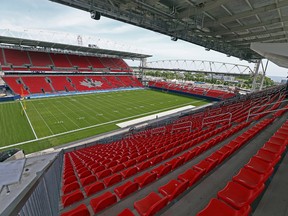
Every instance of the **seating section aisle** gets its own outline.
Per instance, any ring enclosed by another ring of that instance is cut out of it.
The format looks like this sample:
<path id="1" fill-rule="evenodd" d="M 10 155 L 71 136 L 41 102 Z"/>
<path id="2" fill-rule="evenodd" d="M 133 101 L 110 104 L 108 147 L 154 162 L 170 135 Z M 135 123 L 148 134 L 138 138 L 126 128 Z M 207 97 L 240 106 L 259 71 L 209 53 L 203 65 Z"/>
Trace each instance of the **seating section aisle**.
<path id="1" fill-rule="evenodd" d="M 216 169 L 241 148 L 250 144 L 251 139 L 260 133 L 282 114 L 275 111 L 281 106 L 275 106 L 284 100 L 282 92 L 270 90 L 264 94 L 260 93 L 251 98 L 245 97 L 213 107 L 180 119 L 162 127 L 145 130 L 127 138 L 109 143 L 99 144 L 65 153 L 64 157 L 63 176 L 61 195 L 61 215 L 76 215 L 81 212 L 86 215 L 100 214 L 109 215 L 154 215 L 162 210 L 169 211 L 169 207 L 174 204 L 176 199 L 181 199 L 181 194 L 191 191 L 206 176 Z M 220 209 L 223 215 L 248 215 L 251 210 L 250 205 L 256 197 L 264 191 L 264 181 L 272 174 L 273 170 L 269 164 L 274 166 L 280 159 L 288 143 L 287 136 L 287 123 L 264 146 L 233 179 L 233 183 L 228 183 L 226 188 L 218 193 L 218 199 L 213 199 L 207 210 L 198 215 L 212 215 Z M 192 162 L 212 148 L 217 150 L 196 163 L 188 169 L 182 169 L 186 165 Z M 244 111 L 246 118 L 242 114 L 243 106 L 256 104 L 260 106 L 253 110 L 254 117 L 247 118 L 250 107 Z M 277 114 L 268 117 L 267 110 L 274 110 Z M 232 136 L 236 137 L 223 145 L 223 141 Z M 225 114 L 228 112 L 232 114 L 230 121 Z M 170 179 L 165 183 L 161 183 L 163 178 Z M 176 177 L 172 177 L 174 172 L 180 173 Z M 202 118 L 206 118 L 205 123 Z"/>
<path id="2" fill-rule="evenodd" d="M 93 71 L 102 72 L 133 72 L 132 70 L 123 59 L 108 57 L 87 56 L 83 56 L 74 54 L 53 53 L 38 51 L 29 51 L 13 49 L 0 48 L 0 61 L 2 69 L 6 71 L 14 70 L 19 71 L 49 71 L 53 67 L 57 70 L 66 70 L 82 72 L 89 72 Z M 12 68 L 9 66 L 12 65 Z"/>
<path id="3" fill-rule="evenodd" d="M 79 75 L 47 75 L 38 76 L 32 75 L 18 76 L 10 75 L 3 76 L 3 79 L 14 92 L 14 93 L 22 95 L 45 93 L 69 92 L 80 91 L 105 90 L 119 88 L 144 87 L 136 77 L 132 76 L 113 76 Z M 26 89 L 26 91 L 22 91 Z"/>
<path id="4" fill-rule="evenodd" d="M 235 93 L 222 90 L 211 89 L 205 88 L 180 84 L 168 83 L 169 82 L 159 81 L 149 81 L 149 87 L 154 88 L 169 90 L 177 91 L 179 92 L 188 93 L 197 96 L 203 96 L 211 98 L 221 99 L 221 100 L 234 97 L 235 95 Z"/>

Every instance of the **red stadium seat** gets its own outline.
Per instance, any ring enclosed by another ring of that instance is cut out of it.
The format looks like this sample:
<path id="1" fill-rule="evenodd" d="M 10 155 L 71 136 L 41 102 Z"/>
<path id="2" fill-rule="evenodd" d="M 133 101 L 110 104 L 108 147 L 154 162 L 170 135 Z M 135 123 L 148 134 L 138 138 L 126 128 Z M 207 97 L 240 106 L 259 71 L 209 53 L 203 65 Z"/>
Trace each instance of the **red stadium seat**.
<path id="1" fill-rule="evenodd" d="M 166 163 L 166 164 L 170 164 L 171 165 L 171 169 L 173 170 L 184 164 L 185 160 L 184 158 L 178 157 L 179 158 L 175 158 L 167 162 Z"/>
<path id="2" fill-rule="evenodd" d="M 162 154 L 162 159 L 165 160 L 171 157 L 172 155 L 172 151 L 169 151 Z"/>
<path id="3" fill-rule="evenodd" d="M 80 181 L 83 187 L 84 186 L 85 186 L 92 183 L 96 181 L 96 177 L 93 175 L 89 175 L 91 176 L 88 176 L 84 178 L 80 179 Z"/>
<path id="4" fill-rule="evenodd" d="M 106 187 L 113 185 L 121 181 L 122 179 L 122 175 L 116 173 L 112 175 L 108 177 L 107 176 L 104 180 L 103 178 L 103 181 Z"/>
<path id="5" fill-rule="evenodd" d="M 157 155 L 159 156 L 156 156 L 149 160 L 149 162 L 150 162 L 152 166 L 156 164 L 157 164 L 162 161 L 162 155 Z"/>
<path id="6" fill-rule="evenodd" d="M 166 197 L 163 198 L 161 197 L 156 193 L 155 192 L 151 192 L 151 193 L 142 199 L 135 202 L 134 201 L 134 206 L 135 208 L 141 216 L 150 216 L 154 215 L 167 205 L 168 201 L 168 198 Z"/>
<path id="7" fill-rule="evenodd" d="M 148 184 L 149 184 L 156 180 L 157 176 L 157 174 L 155 173 L 150 173 L 149 172 L 142 174 L 142 175 L 135 178 L 134 181 L 135 182 L 139 184 L 140 188 L 141 188 L 147 185 Z"/>
<path id="8" fill-rule="evenodd" d="M 107 192 L 95 198 L 91 199 L 90 204 L 95 214 L 102 210 L 103 210 L 108 207 L 112 205 L 117 202 L 117 197 L 115 195 L 110 192 Z"/>
<path id="9" fill-rule="evenodd" d="M 167 196 L 168 197 L 170 201 L 174 199 L 182 193 L 188 188 L 189 184 L 189 182 L 187 181 L 183 181 L 185 182 L 175 180 L 171 180 L 166 184 L 161 187 L 160 186 L 158 190 L 163 196 Z"/>
<path id="10" fill-rule="evenodd" d="M 129 160 L 123 163 L 123 164 L 126 168 L 131 167 L 131 166 L 136 164 L 136 160 L 134 159 L 130 160 Z"/>
<path id="11" fill-rule="evenodd" d="M 264 149 L 260 149 L 256 154 L 255 157 L 263 160 L 267 162 L 272 164 L 273 168 L 276 165 L 281 158 L 281 156 L 275 153 L 273 153 L 269 151 Z"/>
<path id="12" fill-rule="evenodd" d="M 107 168 L 110 168 L 116 166 L 118 163 L 117 162 L 113 160 L 114 161 L 112 161 L 109 163 L 105 164 L 106 169 Z"/>
<path id="13" fill-rule="evenodd" d="M 106 169 L 106 170 L 101 171 L 97 173 L 96 174 L 96 175 L 98 179 L 102 179 L 110 175 L 111 175 L 112 171 L 110 169 Z"/>
<path id="14" fill-rule="evenodd" d="M 120 213 L 116 216 L 135 216 L 130 209 L 127 208 L 125 209 Z"/>
<path id="15" fill-rule="evenodd" d="M 233 181 L 237 182 L 241 184 L 246 187 L 251 189 L 259 187 L 262 184 L 267 180 L 263 174 L 260 174 L 250 169 L 243 167 L 238 173 L 238 174 L 233 177 Z"/>
<path id="16" fill-rule="evenodd" d="M 199 162 L 198 164 L 194 165 L 194 167 L 196 167 L 200 169 L 205 170 L 205 174 L 206 173 L 210 172 L 217 164 L 218 162 L 219 161 L 215 159 L 215 160 L 208 158 L 209 159 L 205 159 Z"/>
<path id="17" fill-rule="evenodd" d="M 92 170 L 94 173 L 95 174 L 99 172 L 104 170 L 105 168 L 106 167 L 101 165 L 99 166 L 99 165 L 93 168 L 92 169 Z"/>
<path id="18" fill-rule="evenodd" d="M 146 169 L 150 167 L 151 165 L 150 161 L 145 161 L 141 163 L 136 166 L 139 171 L 145 170 Z"/>
<path id="19" fill-rule="evenodd" d="M 139 170 L 135 167 L 130 167 L 132 168 L 129 168 L 125 170 L 122 171 L 121 174 L 125 179 L 137 173 L 138 171 Z"/>
<path id="20" fill-rule="evenodd" d="M 187 152 L 186 152 L 178 157 L 183 157 L 185 160 L 186 163 L 188 161 L 195 157 L 196 152 L 194 151 L 189 151 Z"/>
<path id="21" fill-rule="evenodd" d="M 272 136 L 269 140 L 269 142 L 275 144 L 280 145 L 284 146 L 282 145 L 286 146 L 288 144 L 287 135 L 285 140 L 285 138 L 278 137 L 276 136 Z"/>
<path id="22" fill-rule="evenodd" d="M 90 196 L 104 189 L 105 187 L 103 183 L 101 182 L 96 182 L 92 184 L 85 187 L 84 189 L 86 193 L 87 196 Z"/>
<path id="23" fill-rule="evenodd" d="M 135 158 L 137 162 L 138 163 L 143 161 L 147 159 L 147 156 L 145 155 L 141 155 L 139 156 L 136 158 Z"/>
<path id="24" fill-rule="evenodd" d="M 125 168 L 123 164 L 119 164 L 115 166 L 110 168 L 110 169 L 112 172 L 113 173 L 119 172 L 120 171 L 124 169 Z"/>
<path id="25" fill-rule="evenodd" d="M 221 163 L 227 158 L 227 153 L 225 154 L 222 153 L 218 151 L 217 151 L 213 153 L 208 157 L 208 159 L 217 160 L 219 165 Z"/>
<path id="26" fill-rule="evenodd" d="M 66 185 L 62 188 L 63 194 L 66 194 L 71 192 L 77 189 L 79 189 L 80 186 L 79 186 L 78 182 L 74 181 L 76 182 L 74 182 L 70 184 Z"/>
<path id="27" fill-rule="evenodd" d="M 196 168 L 192 168 L 187 170 L 183 173 L 179 175 L 178 174 L 178 179 L 182 181 L 187 181 L 189 182 L 189 186 L 191 186 L 195 183 L 204 175 L 205 171 L 206 170 Z"/>
<path id="28" fill-rule="evenodd" d="M 264 189 L 264 184 L 260 184 L 259 187 L 257 187 L 253 189 L 249 189 L 236 182 L 229 182 L 225 187 L 224 189 L 218 192 L 218 198 L 221 199 L 230 205 L 234 208 L 239 210 L 245 206 L 250 205 L 260 194 Z"/>
<path id="29" fill-rule="evenodd" d="M 273 153 L 280 155 L 282 155 L 285 150 L 286 150 L 286 146 L 284 145 L 280 145 L 272 143 L 269 141 L 261 148 L 264 149 Z"/>
<path id="30" fill-rule="evenodd" d="M 153 169 L 154 170 L 151 170 L 152 173 L 156 173 L 158 178 L 159 178 L 165 175 L 170 172 L 172 167 L 171 164 L 164 164 L 163 166 L 163 164 L 159 166 L 158 167 Z"/>
<path id="31" fill-rule="evenodd" d="M 274 169 L 271 163 L 265 162 L 265 161 L 254 156 L 249 161 L 245 166 L 247 168 L 251 169 L 260 174 L 262 174 L 267 177 L 264 178 L 266 178 L 272 174 L 274 170 Z"/>
<path id="32" fill-rule="evenodd" d="M 124 184 L 120 186 L 115 188 L 114 191 L 121 200 L 123 198 L 138 190 L 139 186 L 138 183 L 133 182 L 129 181 Z"/>
<path id="33" fill-rule="evenodd" d="M 235 209 L 228 205 L 224 202 L 220 200 L 213 198 L 209 203 L 202 211 L 197 214 L 197 216 L 249 216 L 251 211 L 251 209 L 250 205 L 247 205 L 243 207 L 239 210 Z"/>
<path id="34" fill-rule="evenodd" d="M 83 199 L 84 197 L 81 191 L 79 189 L 67 195 L 64 195 L 62 198 L 62 202 L 64 207 L 66 207 L 70 205 Z"/>

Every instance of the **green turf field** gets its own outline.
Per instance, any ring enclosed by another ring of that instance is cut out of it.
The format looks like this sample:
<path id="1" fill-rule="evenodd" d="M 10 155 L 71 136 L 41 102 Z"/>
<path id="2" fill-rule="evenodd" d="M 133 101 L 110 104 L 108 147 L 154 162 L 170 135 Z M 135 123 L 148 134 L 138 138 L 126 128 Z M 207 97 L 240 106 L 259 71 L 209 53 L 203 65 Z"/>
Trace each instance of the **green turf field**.
<path id="1" fill-rule="evenodd" d="M 16 147 L 24 149 L 26 153 L 33 152 L 85 138 L 105 132 L 117 129 L 116 123 L 118 123 L 164 111 L 188 105 L 200 106 L 210 102 L 206 100 L 164 93 L 158 91 L 148 90 L 136 90 L 134 91 L 125 91 L 97 94 L 91 94 L 40 99 L 27 100 L 23 102 L 0 103 L 0 136 L 1 140 L 0 147 L 8 146 L 14 144 L 34 140 L 33 142 L 25 143 Z M 26 107 L 26 115 L 23 111 L 22 106 Z"/>

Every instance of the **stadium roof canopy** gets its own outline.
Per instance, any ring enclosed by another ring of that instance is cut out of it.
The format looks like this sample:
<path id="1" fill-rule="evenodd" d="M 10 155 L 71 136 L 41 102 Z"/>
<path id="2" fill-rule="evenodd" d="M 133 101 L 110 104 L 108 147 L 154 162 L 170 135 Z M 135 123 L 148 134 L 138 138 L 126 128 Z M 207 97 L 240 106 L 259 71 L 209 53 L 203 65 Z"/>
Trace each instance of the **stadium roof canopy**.
<path id="1" fill-rule="evenodd" d="M 4 36 L 0 36 L 0 46 L 12 46 L 10 45 L 17 46 L 26 47 L 34 49 L 39 49 L 43 48 L 64 50 L 71 51 L 77 53 L 82 52 L 95 55 L 100 55 L 115 56 L 127 59 L 139 59 L 144 58 L 151 57 L 150 55 L 140 54 L 129 52 L 117 51 L 113 50 L 103 49 L 92 47 L 88 47 L 73 45 L 58 43 L 27 39 L 11 37 Z"/>
<path id="2" fill-rule="evenodd" d="M 204 47 L 208 50 L 212 49 L 226 54 L 250 61 L 252 61 L 263 58 L 260 54 L 250 49 L 250 44 L 254 42 L 261 42 L 280 43 L 288 41 L 288 0 L 92 0 L 49 0 L 90 12 L 93 19 L 100 19 L 101 15 L 135 25 L 171 36 L 171 40 L 181 39 Z"/>

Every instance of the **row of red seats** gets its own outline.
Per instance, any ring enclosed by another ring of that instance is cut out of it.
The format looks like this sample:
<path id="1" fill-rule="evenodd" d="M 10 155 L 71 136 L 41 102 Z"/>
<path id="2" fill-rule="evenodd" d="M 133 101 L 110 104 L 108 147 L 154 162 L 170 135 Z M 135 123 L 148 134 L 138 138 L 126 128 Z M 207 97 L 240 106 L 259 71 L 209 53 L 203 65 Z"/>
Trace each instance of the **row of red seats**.
<path id="1" fill-rule="evenodd" d="M 145 185 L 147 181 L 149 184 L 150 182 L 155 180 L 155 176 L 154 172 L 150 173 L 152 172 L 146 173 L 148 172 L 142 174 L 139 181 L 134 179 L 134 182 L 130 181 L 126 182 L 123 184 L 119 186 L 118 192 L 115 191 L 116 195 L 114 193 L 108 192 L 103 194 L 103 197 L 101 194 L 100 196 L 95 198 L 97 201 L 92 203 L 93 197 L 90 201 L 90 205 L 93 206 L 99 206 L 94 209 L 94 207 L 93 207 L 94 211 L 99 211 L 109 206 L 113 203 L 117 202 L 117 196 L 119 197 L 123 195 L 124 193 L 124 197 L 128 195 L 125 194 L 132 192 L 137 189 L 138 191 L 139 185 L 140 184 Z M 90 148 L 98 149 L 100 151 L 97 151 L 97 156 L 101 158 L 102 159 L 98 162 L 103 162 L 110 158 L 106 158 L 116 145 L 117 149 L 113 152 L 112 153 L 113 156 L 117 156 L 117 154 L 122 152 L 117 152 L 121 149 L 124 148 L 123 152 L 124 151 L 125 151 L 126 146 L 129 150 L 131 146 L 138 145 L 136 144 L 142 143 L 146 143 L 146 139 L 148 144 L 152 135 L 148 136 L 147 135 L 148 134 L 142 133 L 146 135 L 144 137 L 140 136 L 146 138 L 142 141 L 140 139 L 137 143 L 137 139 L 132 141 L 136 141 L 131 143 L 127 142 L 123 144 L 123 142 L 116 142 L 112 144 L 98 145 Z M 174 163 L 176 167 L 179 162 L 181 166 L 181 164 L 183 160 L 179 160 L 179 157 L 175 158 L 174 158 L 170 161 L 173 161 L 172 164 L 160 164 L 157 168 L 156 166 L 155 170 L 160 171 L 160 176 L 162 171 L 164 173 L 172 171 L 170 169 Z M 225 148 L 221 149 L 225 153 L 218 153 L 215 155 L 213 155 L 213 157 L 218 156 L 228 155 L 229 149 L 230 148 Z M 102 206 L 98 203 L 105 203 L 106 198 L 111 200 L 115 200 L 115 198 L 111 198 L 111 197 L 116 197 L 116 200 L 107 205 Z M 211 159 L 203 161 L 201 165 L 200 163 L 199 166 L 208 165 L 209 165 L 209 162 L 212 162 L 216 160 Z M 75 212 L 76 212 L 80 209 L 86 208 L 88 207 L 82 205 L 78 207 L 71 211 L 71 215 Z M 125 211 L 124 209 L 123 215 L 132 213 L 130 211 L 126 209 Z M 82 156 L 89 154 L 89 151 L 83 151 L 83 155 L 81 156 L 81 160 L 83 159 Z M 161 138 L 154 143 L 151 144 L 154 145 L 159 142 L 162 142 Z M 182 155 L 189 157 L 188 155 L 192 153 L 186 152 Z M 171 185 L 178 185 L 179 182 L 172 182 Z M 210 145 L 214 142 L 212 142 L 203 146 L 205 146 L 206 147 L 202 149 L 204 149 Z M 133 150 L 132 148 L 130 152 L 128 153 L 134 154 Z M 236 141 L 244 141 L 242 140 L 244 139 L 240 138 Z M 112 179 L 115 177 L 112 175 L 108 178 Z M 173 140 L 173 134 L 169 134 L 172 138 Z M 177 142 L 177 138 L 173 141 Z M 250 134 L 244 134 L 248 136 Z M 185 183 L 183 187 L 185 188 Z M 215 113 L 218 113 L 215 110 Z M 266 101 L 264 102 L 268 102 L 270 101 Z M 100 156 L 104 156 L 103 158 Z M 184 150 L 185 148 L 181 149 Z M 117 166 L 120 165 L 119 163 Z M 258 100 L 261 101 L 261 99 Z M 180 192 L 182 189 L 180 190 L 179 188 Z M 158 200 L 158 201 L 162 202 L 159 200 Z M 210 112 L 213 113 L 214 113 L 214 112 Z M 128 160 L 124 161 L 125 162 Z M 112 162 L 114 161 L 109 161 Z M 178 181 L 180 180 L 175 180 Z"/>
<path id="2" fill-rule="evenodd" d="M 163 197 L 154 192 L 150 193 L 149 195 L 142 199 L 133 203 L 135 208 L 141 216 L 146 215 L 153 215 L 159 211 L 163 208 L 170 202 L 190 187 L 200 180 L 203 176 L 207 174 L 228 157 L 236 151 L 236 147 L 235 150 L 230 149 L 228 154 L 225 148 L 229 148 L 229 146 L 233 141 L 220 148 L 220 149 L 198 163 L 178 176 L 178 180 L 174 179 L 170 181 L 166 184 L 158 188 L 159 192 Z M 254 126 L 250 129 L 243 133 L 240 137 L 245 137 L 245 140 L 241 140 L 238 147 L 239 148 L 246 143 L 256 134 L 261 131 L 264 127 L 268 125 L 271 121 L 262 120 L 262 122 Z M 222 153 L 222 149 L 224 149 L 225 153 Z M 246 126 L 244 122 L 242 125 Z"/>
<path id="3" fill-rule="evenodd" d="M 183 154 L 155 168 L 149 172 L 147 172 L 138 177 L 134 178 L 134 182 L 128 181 L 121 185 L 115 188 L 114 190 L 117 196 L 122 199 L 141 188 L 151 183 L 157 179 L 162 177 L 164 175 L 180 166 L 203 152 L 205 147 L 200 151 L 198 147 L 190 152 L 186 152 Z M 107 192 L 91 200 L 91 205 L 96 205 L 92 200 L 100 200 L 103 202 L 107 197 L 116 196 L 113 194 Z M 72 196 L 74 200 L 78 201 L 84 198 L 80 191 L 78 190 L 69 195 L 69 198 Z M 100 208 L 99 206 L 94 209 L 94 213 L 97 213 L 97 211 L 100 211 L 116 202 L 114 198 L 113 199 L 114 201 Z M 78 212 L 83 210 L 83 205 L 81 205 L 72 210 L 72 213 Z M 99 187 L 100 183 L 97 181 L 98 189 L 104 189 L 104 185 Z M 233 133 L 240 129 L 237 125 L 237 128 L 233 129 Z M 228 134 L 224 136 L 220 135 L 222 139 L 227 137 Z M 149 163 L 145 169 L 151 166 Z M 71 198 L 67 200 L 70 203 Z M 189 144 L 186 149 L 191 146 Z M 219 138 L 218 142 L 222 141 Z M 62 215 L 68 214 L 67 212 Z M 203 143 L 201 146 L 205 146 Z M 147 161 L 143 163 L 147 164 Z"/>
<path id="4" fill-rule="evenodd" d="M 50 68 L 50 66 L 54 66 L 57 68 L 72 68 L 76 66 L 89 72 L 92 68 L 99 69 L 107 69 L 111 68 L 110 72 L 111 71 L 116 72 L 132 72 L 131 68 L 127 64 L 123 59 L 106 57 L 85 56 L 81 56 L 73 54 L 51 53 L 44 52 L 38 51 L 29 51 L 12 49 L 4 48 L 0 48 L 0 63 L 4 66 L 5 70 L 10 70 L 10 68 L 5 66 L 13 65 L 15 68 L 19 67 L 18 70 L 26 70 L 24 66 L 29 65 L 34 72 L 38 68 L 40 71 L 45 70 Z"/>
<path id="5" fill-rule="evenodd" d="M 230 113 L 231 113 L 232 117 L 231 122 L 237 122 L 239 123 L 245 121 L 247 118 L 248 113 L 252 106 L 256 104 L 259 106 L 266 104 L 270 104 L 272 102 L 277 98 L 278 98 L 278 94 L 277 94 L 268 101 L 265 96 L 262 97 L 244 101 L 240 101 L 231 105 L 223 106 L 222 107 L 210 110 L 196 114 L 183 118 L 180 119 L 175 122 L 180 123 L 191 121 L 193 126 L 197 127 L 202 126 L 202 124 L 208 125 L 212 122 L 216 121 L 220 121 L 222 119 L 228 121 Z M 251 114 L 255 115 L 256 114 L 262 111 L 259 108 L 252 111 Z M 219 115 L 217 120 L 212 116 L 215 115 L 213 116 Z"/>
<path id="6" fill-rule="evenodd" d="M 43 93 L 63 92 L 68 91 L 81 91 L 104 90 L 116 88 L 139 87 L 144 87 L 141 83 L 136 77 L 132 76 L 106 76 L 86 75 L 88 76 L 81 75 L 77 76 L 57 75 L 29 75 L 21 76 L 7 75 L 2 78 L 12 90 L 17 94 L 25 96 L 30 94 Z M 106 80 L 117 82 L 117 85 L 109 85 L 109 81 Z M 115 80 L 117 77 L 118 81 Z"/>
<path id="7" fill-rule="evenodd" d="M 214 145 L 215 145 L 232 134 L 240 130 L 244 127 L 250 123 L 244 123 L 241 125 L 235 126 L 234 128 L 230 129 L 224 133 L 217 136 L 213 138 L 213 140 L 207 142 L 177 157 L 165 163 L 160 165 L 149 172 L 147 172 L 135 178 L 133 182 L 129 181 L 115 188 L 114 190 L 117 196 L 122 199 L 141 188 L 151 183 L 157 179 L 177 168 L 195 157 L 208 149 Z M 83 208 L 82 206 L 78 206 L 73 212 Z M 186 149 L 192 145 L 186 145 Z M 150 167 L 152 165 L 147 165 L 149 166 L 144 168 Z M 188 181 L 187 184 L 188 186 Z"/>
<path id="8" fill-rule="evenodd" d="M 209 89 L 205 88 L 195 87 L 191 87 L 186 85 L 180 84 L 169 83 L 162 81 L 149 81 L 148 85 L 152 87 L 155 87 L 168 90 L 173 90 L 187 93 L 196 94 L 194 95 L 208 96 L 213 98 L 224 99 L 230 98 L 235 96 L 235 94 L 234 93 L 220 90 Z"/>
<path id="9" fill-rule="evenodd" d="M 288 144 L 288 120 L 282 126 L 258 151 L 250 160 L 232 179 L 232 181 L 228 182 L 224 189 L 218 192 L 217 197 L 210 200 L 209 204 L 200 212 L 196 216 L 210 216 L 215 215 L 215 212 L 221 212 L 221 215 L 228 216 L 249 215 L 251 211 L 251 203 L 258 197 L 259 197 L 265 188 L 264 184 L 273 173 L 275 165 L 279 162 L 284 151 L 285 151 Z"/>
<path id="10" fill-rule="evenodd" d="M 181 145 L 175 142 L 172 142 L 165 147 L 161 146 L 150 148 L 133 148 L 125 150 L 125 148 L 121 148 L 121 152 L 117 151 L 117 147 L 114 145 L 112 152 L 109 147 L 105 150 L 100 152 L 85 149 L 78 153 L 78 157 L 74 152 L 69 155 L 69 157 L 71 156 L 75 167 L 76 175 L 75 174 L 74 169 L 71 163 L 69 165 L 65 165 L 63 174 L 64 182 L 62 190 L 64 194 L 72 191 L 72 187 L 74 190 L 79 188 L 78 183 L 75 184 L 76 176 L 79 176 L 82 186 L 86 186 L 92 179 L 96 181 L 95 175 L 99 181 L 103 179 L 106 186 L 110 186 L 112 181 L 116 178 L 125 179 L 145 169 L 171 157 L 184 149 L 180 149 Z M 209 130 L 213 134 L 220 132 L 226 129 L 228 127 L 224 127 L 213 131 L 209 129 L 202 132 L 207 134 L 193 142 L 187 143 L 185 149 L 186 149 L 209 137 Z M 88 189 L 84 191 L 90 194 L 92 193 L 88 191 L 92 188 L 87 186 Z M 121 171 L 121 177 L 114 174 Z M 196 133 L 193 137 L 199 136 L 201 133 Z M 107 156 L 105 156 L 105 152 L 110 152 Z M 168 151 L 167 153 L 163 154 L 164 151 Z M 86 152 L 82 156 L 82 152 Z M 97 155 L 101 155 L 101 157 L 97 157 Z M 186 136 L 186 141 L 188 140 Z"/>

